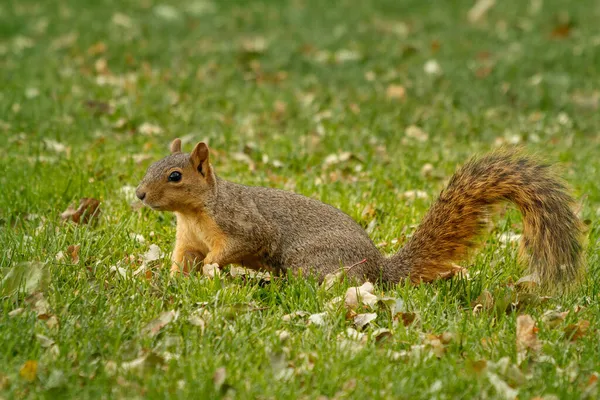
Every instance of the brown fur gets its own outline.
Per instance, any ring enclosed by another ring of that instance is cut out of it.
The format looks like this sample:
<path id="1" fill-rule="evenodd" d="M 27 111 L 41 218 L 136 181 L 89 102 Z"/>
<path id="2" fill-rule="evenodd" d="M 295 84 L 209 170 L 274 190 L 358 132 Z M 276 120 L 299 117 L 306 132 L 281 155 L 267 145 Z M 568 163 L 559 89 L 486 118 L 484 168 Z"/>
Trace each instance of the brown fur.
<path id="1" fill-rule="evenodd" d="M 278 272 L 287 271 L 316 273 L 320 278 L 341 267 L 357 264 L 349 273 L 359 279 L 378 280 L 395 283 L 407 278 L 414 282 L 427 281 L 450 276 L 458 269 L 453 263 L 462 260 L 485 224 L 484 219 L 492 205 L 505 201 L 516 203 L 524 218 L 523 250 L 529 255 L 531 271 L 545 283 L 559 284 L 573 281 L 577 276 L 581 252 L 580 223 L 570 208 L 572 201 L 561 182 L 554 177 L 548 167 L 516 153 L 498 152 L 470 161 L 457 172 L 425 217 L 418 229 L 399 253 L 389 258 L 382 256 L 363 229 L 347 215 L 333 207 L 295 193 L 269 188 L 245 186 L 222 180 L 215 175 L 209 160 L 209 148 L 200 142 L 190 154 L 181 153 L 181 143 L 177 138 L 171 145 L 171 155 L 151 165 L 137 190 L 138 196 L 149 206 L 157 210 L 174 211 L 177 217 L 177 235 L 172 270 L 186 272 L 200 260 L 222 266 L 232 263 Z M 175 170 L 182 174 L 181 182 L 169 182 L 168 177 Z"/>

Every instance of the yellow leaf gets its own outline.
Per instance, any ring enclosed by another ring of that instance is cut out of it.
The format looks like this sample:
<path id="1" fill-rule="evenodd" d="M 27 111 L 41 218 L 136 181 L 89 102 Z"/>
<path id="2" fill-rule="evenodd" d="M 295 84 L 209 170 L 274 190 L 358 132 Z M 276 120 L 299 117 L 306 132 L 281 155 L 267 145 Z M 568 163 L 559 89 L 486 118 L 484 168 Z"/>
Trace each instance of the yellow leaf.
<path id="1" fill-rule="evenodd" d="M 27 381 L 31 382 L 35 380 L 36 376 L 37 376 L 38 362 L 34 360 L 29 360 L 21 367 L 20 372 L 20 376 Z"/>

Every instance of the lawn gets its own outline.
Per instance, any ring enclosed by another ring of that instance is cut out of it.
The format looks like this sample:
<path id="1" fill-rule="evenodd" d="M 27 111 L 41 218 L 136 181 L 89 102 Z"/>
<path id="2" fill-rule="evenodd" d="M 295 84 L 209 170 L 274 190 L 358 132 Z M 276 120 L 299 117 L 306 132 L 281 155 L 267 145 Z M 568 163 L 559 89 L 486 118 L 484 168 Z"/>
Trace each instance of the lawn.
<path id="1" fill-rule="evenodd" d="M 369 398 L 464 398 L 533 399 L 597 398 L 600 369 L 599 313 L 600 119 L 600 3 L 592 0 L 498 1 L 485 11 L 468 1 L 359 1 L 73 0 L 7 0 L 0 5 L 0 398 Z M 503 144 L 517 144 L 559 166 L 574 195 L 586 227 L 586 277 L 568 293 L 523 292 L 515 282 L 526 274 L 518 261 L 516 235 L 522 231 L 521 216 L 511 208 L 503 208 L 493 220 L 482 247 L 464 262 L 471 275 L 428 285 L 375 286 L 374 294 L 384 300 L 349 310 L 335 299 L 356 283 L 345 281 L 326 288 L 310 278 L 263 279 L 233 270 L 213 279 L 199 275 L 171 278 L 168 273 L 175 230 L 174 216 L 137 206 L 133 191 L 150 163 L 168 154 L 168 144 L 180 136 L 187 152 L 201 139 L 211 145 L 213 166 L 221 177 L 237 182 L 292 190 L 341 208 L 361 224 L 384 253 L 393 254 L 410 235 L 451 174 L 472 155 L 485 153 Z M 100 200 L 100 213 L 88 223 L 62 220 L 61 214 L 84 198 Z M 355 314 L 370 314 L 368 325 L 357 324 Z"/>

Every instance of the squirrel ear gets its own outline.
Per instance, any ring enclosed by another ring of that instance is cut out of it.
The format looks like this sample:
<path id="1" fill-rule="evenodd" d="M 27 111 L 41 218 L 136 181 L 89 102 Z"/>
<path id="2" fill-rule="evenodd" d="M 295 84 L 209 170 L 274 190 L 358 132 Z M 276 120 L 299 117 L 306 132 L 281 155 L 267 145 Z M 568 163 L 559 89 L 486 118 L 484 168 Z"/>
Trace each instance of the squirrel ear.
<path id="1" fill-rule="evenodd" d="M 181 139 L 177 138 L 175 139 L 174 139 L 170 145 L 170 150 L 171 154 L 180 153 L 181 151 Z"/>
<path id="2" fill-rule="evenodd" d="M 209 147 L 203 142 L 199 142 L 195 147 L 190 155 L 190 161 L 194 167 L 201 175 L 206 177 L 210 167 L 209 162 Z"/>

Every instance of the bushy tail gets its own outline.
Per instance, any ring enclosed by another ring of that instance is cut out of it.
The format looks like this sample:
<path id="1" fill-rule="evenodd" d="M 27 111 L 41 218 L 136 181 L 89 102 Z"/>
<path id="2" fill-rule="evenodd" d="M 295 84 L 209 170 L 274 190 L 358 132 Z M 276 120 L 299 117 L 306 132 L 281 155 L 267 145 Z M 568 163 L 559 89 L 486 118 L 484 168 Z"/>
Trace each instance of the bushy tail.
<path id="1" fill-rule="evenodd" d="M 532 159 L 515 152 L 503 151 L 487 155 L 470 161 L 457 171 L 426 215 L 414 234 L 400 251 L 390 259 L 391 267 L 409 271 L 412 282 L 433 280 L 446 275 L 453 269 L 453 262 L 457 262 L 466 256 L 467 251 L 475 244 L 474 240 L 485 225 L 485 218 L 492 205 L 505 201 L 513 202 L 523 215 L 524 229 L 521 245 L 522 254 L 528 256 L 530 272 L 538 277 L 543 285 L 560 285 L 574 281 L 578 274 L 582 249 L 581 240 L 581 224 L 571 207 L 573 200 L 560 180 L 554 176 L 547 165 L 540 164 Z"/>

